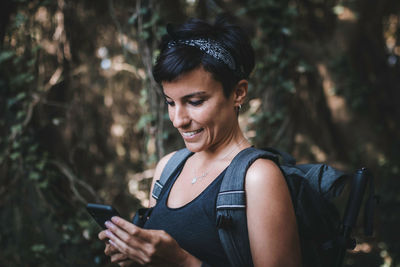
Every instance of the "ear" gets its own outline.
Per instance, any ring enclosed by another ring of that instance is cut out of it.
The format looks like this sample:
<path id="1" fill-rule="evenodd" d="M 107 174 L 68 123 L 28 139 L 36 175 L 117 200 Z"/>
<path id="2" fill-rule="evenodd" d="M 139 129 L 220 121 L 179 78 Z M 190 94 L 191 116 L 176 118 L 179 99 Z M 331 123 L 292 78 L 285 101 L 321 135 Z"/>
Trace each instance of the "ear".
<path id="1" fill-rule="evenodd" d="M 235 89 L 233 93 L 234 103 L 235 106 L 238 106 L 243 104 L 247 95 L 248 89 L 248 81 L 244 79 L 241 79 L 237 84 Z"/>

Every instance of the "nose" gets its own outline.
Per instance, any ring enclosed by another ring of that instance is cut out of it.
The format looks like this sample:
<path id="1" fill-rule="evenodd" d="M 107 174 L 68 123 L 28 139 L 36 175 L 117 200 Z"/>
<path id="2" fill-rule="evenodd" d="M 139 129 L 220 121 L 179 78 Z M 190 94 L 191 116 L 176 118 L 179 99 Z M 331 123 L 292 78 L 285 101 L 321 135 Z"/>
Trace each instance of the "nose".
<path id="1" fill-rule="evenodd" d="M 190 123 L 190 117 L 185 107 L 180 105 L 177 105 L 177 104 L 172 108 L 171 106 L 169 111 L 170 115 L 170 118 L 175 128 L 183 128 L 189 125 Z"/>

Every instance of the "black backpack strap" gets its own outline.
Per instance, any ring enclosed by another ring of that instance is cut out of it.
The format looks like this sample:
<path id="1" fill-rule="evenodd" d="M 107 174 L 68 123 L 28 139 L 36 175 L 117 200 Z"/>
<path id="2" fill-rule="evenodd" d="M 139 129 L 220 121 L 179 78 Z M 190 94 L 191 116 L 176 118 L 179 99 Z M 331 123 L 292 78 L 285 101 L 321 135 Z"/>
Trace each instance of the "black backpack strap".
<path id="1" fill-rule="evenodd" d="M 216 204 L 217 214 L 217 227 L 222 246 L 230 261 L 232 266 L 248 266 L 252 263 L 250 247 L 248 235 L 246 211 L 246 199 L 244 182 L 246 173 L 252 163 L 259 158 L 271 159 L 278 164 L 278 159 L 275 154 L 267 151 L 257 149 L 250 147 L 239 152 L 232 161 L 227 170 L 222 181 Z"/>
<path id="2" fill-rule="evenodd" d="M 187 160 L 187 158 L 193 154 L 194 153 L 190 151 L 186 148 L 185 148 L 178 150 L 169 160 L 165 166 L 161 174 L 160 179 L 155 182 L 154 187 L 152 193 L 152 197 L 157 200 L 159 198 L 163 188 L 166 183 L 173 173 L 175 173 L 178 168 Z"/>

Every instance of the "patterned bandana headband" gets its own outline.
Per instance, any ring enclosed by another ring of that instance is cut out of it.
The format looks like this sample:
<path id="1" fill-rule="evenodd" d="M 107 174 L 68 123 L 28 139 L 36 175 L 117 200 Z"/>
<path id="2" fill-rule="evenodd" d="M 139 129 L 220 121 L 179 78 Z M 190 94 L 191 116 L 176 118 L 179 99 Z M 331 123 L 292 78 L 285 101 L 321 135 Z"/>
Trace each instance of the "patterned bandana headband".
<path id="1" fill-rule="evenodd" d="M 173 40 L 168 43 L 168 48 L 170 48 L 179 45 L 185 45 L 195 47 L 218 60 L 219 60 L 226 64 L 232 71 L 237 71 L 236 66 L 234 59 L 230 53 L 218 42 L 214 40 L 198 38 L 199 39 L 177 40 Z"/>

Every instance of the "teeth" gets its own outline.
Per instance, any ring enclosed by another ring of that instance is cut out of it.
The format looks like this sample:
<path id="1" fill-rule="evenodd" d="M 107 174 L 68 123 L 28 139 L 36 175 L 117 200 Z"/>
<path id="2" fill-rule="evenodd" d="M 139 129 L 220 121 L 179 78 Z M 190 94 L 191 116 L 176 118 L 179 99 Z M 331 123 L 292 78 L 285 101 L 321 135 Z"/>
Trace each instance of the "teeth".
<path id="1" fill-rule="evenodd" d="M 192 136 L 201 131 L 201 129 L 198 130 L 189 132 L 182 132 L 182 135 L 186 137 L 188 137 Z"/>

